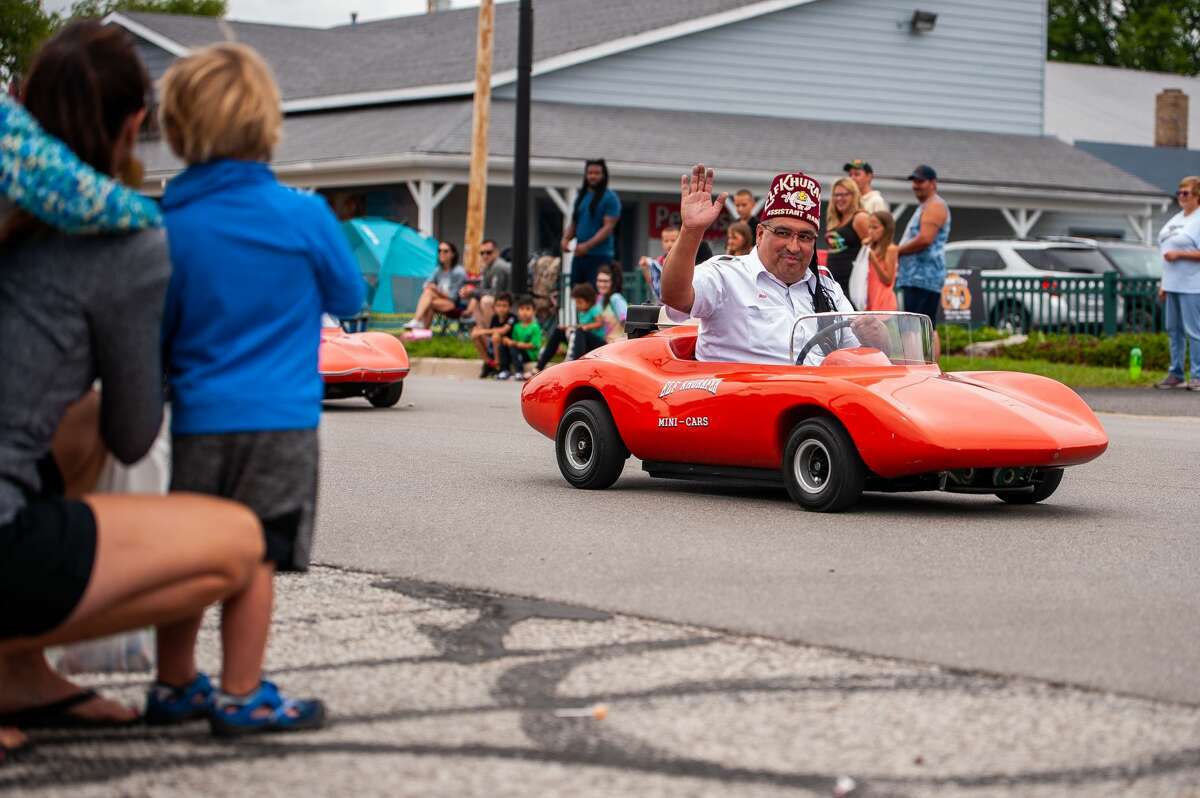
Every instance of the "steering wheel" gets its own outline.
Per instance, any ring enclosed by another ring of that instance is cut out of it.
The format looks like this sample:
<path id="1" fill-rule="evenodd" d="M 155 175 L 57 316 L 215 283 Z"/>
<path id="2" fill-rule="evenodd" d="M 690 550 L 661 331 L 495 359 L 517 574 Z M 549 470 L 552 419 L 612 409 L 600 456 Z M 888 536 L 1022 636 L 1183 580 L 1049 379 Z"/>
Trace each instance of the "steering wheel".
<path id="1" fill-rule="evenodd" d="M 853 319 L 843 319 L 820 330 L 811 338 L 806 343 L 800 351 L 795 361 L 796 365 L 803 365 L 807 356 L 817 344 L 834 344 L 834 334 L 852 325 Z"/>

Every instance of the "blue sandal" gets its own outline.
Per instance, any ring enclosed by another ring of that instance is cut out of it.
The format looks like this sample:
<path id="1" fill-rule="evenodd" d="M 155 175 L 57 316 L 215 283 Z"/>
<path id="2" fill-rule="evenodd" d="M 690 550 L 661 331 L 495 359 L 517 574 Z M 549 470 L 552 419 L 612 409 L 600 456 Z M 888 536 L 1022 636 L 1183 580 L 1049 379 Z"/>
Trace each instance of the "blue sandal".
<path id="1" fill-rule="evenodd" d="M 156 726 L 175 725 L 195 719 L 210 717 L 215 707 L 215 692 L 207 675 L 199 671 L 190 683 L 182 687 L 174 687 L 157 681 L 148 691 L 144 719 L 147 724 Z"/>
<path id="2" fill-rule="evenodd" d="M 325 722 L 325 705 L 318 699 L 299 700 L 282 697 L 274 683 L 263 680 L 256 691 L 246 696 L 234 696 L 221 692 L 216 696 L 216 706 L 210 717 L 210 727 L 213 734 L 220 737 L 233 737 L 256 733 L 310 730 L 320 728 Z"/>

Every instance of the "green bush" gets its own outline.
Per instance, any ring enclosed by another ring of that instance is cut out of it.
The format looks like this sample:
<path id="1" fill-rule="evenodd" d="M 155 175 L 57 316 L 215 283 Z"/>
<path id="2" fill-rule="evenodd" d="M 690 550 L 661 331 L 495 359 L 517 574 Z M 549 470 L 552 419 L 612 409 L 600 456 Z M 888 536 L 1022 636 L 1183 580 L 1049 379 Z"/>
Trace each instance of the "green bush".
<path id="1" fill-rule="evenodd" d="M 1133 347 L 1138 347 L 1142 350 L 1143 370 L 1166 370 L 1170 364 L 1167 337 L 1164 333 L 1126 333 L 1110 336 L 1032 333 L 1026 343 L 1005 347 L 1000 355 L 1007 358 L 1123 368 L 1129 366 L 1130 352 Z"/>
<path id="2" fill-rule="evenodd" d="M 955 354 L 961 352 L 971 343 L 986 342 L 1005 338 L 1009 334 L 986 326 L 970 330 L 965 327 L 957 325 L 943 325 L 938 328 L 942 351 L 948 354 Z"/>

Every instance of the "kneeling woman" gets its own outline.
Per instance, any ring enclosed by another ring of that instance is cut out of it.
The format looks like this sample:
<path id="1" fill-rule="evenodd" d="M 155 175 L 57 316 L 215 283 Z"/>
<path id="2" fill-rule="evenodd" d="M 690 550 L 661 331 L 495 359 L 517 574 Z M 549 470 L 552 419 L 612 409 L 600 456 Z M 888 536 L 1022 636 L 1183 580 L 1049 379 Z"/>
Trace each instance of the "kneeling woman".
<path id="1" fill-rule="evenodd" d="M 119 723 L 136 719 L 135 713 L 76 687 L 50 670 L 41 651 L 48 645 L 81 640 L 186 617 L 242 589 L 263 552 L 261 530 L 253 514 L 236 503 L 198 496 L 90 495 L 108 453 L 129 464 L 146 454 L 160 429 L 162 416 L 161 315 L 170 266 L 164 236 L 156 229 L 125 235 L 65 236 L 18 210 L 0 220 L 0 339 L 6 342 L 0 365 L 0 727 Z M 67 27 L 41 48 L 23 86 L 23 101 L 31 116 L 96 172 L 114 177 L 128 173 L 151 84 L 127 34 L 118 27 L 80 21 Z M 102 383 L 101 396 L 90 390 L 96 378 Z"/>

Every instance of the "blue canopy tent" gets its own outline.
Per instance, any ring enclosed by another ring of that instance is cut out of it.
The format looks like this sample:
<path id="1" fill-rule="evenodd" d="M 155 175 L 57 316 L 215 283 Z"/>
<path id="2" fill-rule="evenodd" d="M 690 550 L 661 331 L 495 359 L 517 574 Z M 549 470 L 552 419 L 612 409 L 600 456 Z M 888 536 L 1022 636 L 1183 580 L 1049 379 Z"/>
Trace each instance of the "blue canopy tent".
<path id="1" fill-rule="evenodd" d="M 402 224 L 379 217 L 360 217 L 343 222 L 343 227 L 368 287 L 368 305 L 372 313 L 412 313 L 415 309 L 424 282 L 437 267 L 437 242 Z"/>

